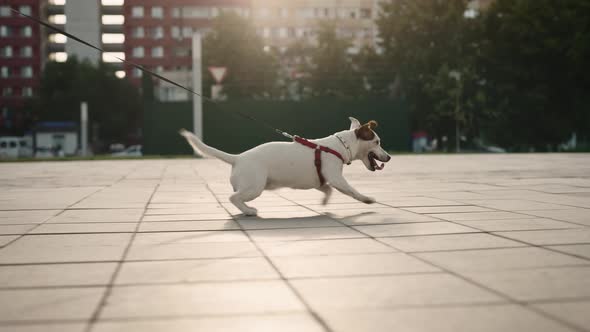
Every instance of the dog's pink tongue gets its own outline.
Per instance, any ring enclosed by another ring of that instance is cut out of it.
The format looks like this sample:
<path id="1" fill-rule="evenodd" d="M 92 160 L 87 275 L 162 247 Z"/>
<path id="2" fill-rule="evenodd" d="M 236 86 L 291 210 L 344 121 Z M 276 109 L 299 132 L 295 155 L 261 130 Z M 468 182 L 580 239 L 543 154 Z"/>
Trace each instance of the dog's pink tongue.
<path id="1" fill-rule="evenodd" d="M 384 168 L 385 164 L 383 163 L 382 162 L 381 166 L 377 165 L 375 167 L 376 170 L 382 170 Z"/>

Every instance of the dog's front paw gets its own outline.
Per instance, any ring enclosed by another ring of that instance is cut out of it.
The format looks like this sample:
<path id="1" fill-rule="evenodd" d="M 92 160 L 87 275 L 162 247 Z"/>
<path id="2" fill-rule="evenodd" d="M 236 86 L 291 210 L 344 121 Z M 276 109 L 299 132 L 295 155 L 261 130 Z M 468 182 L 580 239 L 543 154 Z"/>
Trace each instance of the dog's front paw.
<path id="1" fill-rule="evenodd" d="M 376 202 L 376 200 L 374 198 L 370 197 L 364 197 L 359 201 L 361 201 L 366 204 L 372 204 Z"/>
<path id="2" fill-rule="evenodd" d="M 242 211 L 245 216 L 257 216 L 258 210 L 254 208 L 247 208 L 249 209 L 245 209 Z"/>

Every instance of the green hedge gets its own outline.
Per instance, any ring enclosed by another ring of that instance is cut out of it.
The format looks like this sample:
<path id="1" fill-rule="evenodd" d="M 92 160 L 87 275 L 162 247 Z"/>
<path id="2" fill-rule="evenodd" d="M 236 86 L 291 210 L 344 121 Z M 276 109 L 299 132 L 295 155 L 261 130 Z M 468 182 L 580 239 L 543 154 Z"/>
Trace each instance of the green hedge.
<path id="1" fill-rule="evenodd" d="M 287 132 L 311 139 L 324 137 L 341 130 L 348 129 L 350 124 L 348 116 L 356 117 L 363 123 L 372 119 L 380 123 L 376 131 L 380 135 L 385 149 L 396 151 L 408 151 L 410 142 L 409 119 L 406 107 L 400 102 L 382 99 L 358 100 L 317 99 L 302 102 L 288 101 L 259 101 L 253 100 L 220 102 L 214 105 L 205 101 L 203 115 L 204 121 L 203 132 L 205 143 L 229 153 L 239 153 L 265 142 L 285 139 L 259 123 L 251 121 L 237 114 L 238 111 L 261 120 Z M 143 133 L 145 154 L 191 154 L 190 146 L 176 133 L 181 128 L 192 129 L 192 102 L 163 103 L 153 102 L 147 104 L 145 108 Z"/>

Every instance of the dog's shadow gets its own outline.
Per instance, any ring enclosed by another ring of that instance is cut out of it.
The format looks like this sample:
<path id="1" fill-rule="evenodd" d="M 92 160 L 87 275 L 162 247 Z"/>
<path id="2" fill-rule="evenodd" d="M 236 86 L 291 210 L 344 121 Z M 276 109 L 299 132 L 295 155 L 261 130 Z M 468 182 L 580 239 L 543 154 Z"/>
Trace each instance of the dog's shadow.
<path id="1" fill-rule="evenodd" d="M 245 230 L 270 229 L 280 230 L 281 229 L 306 228 L 319 228 L 343 226 L 348 226 L 343 222 L 350 222 L 360 217 L 376 214 L 374 211 L 367 211 L 365 212 L 357 213 L 350 215 L 343 216 L 328 212 L 323 213 L 319 215 L 301 217 L 279 218 L 264 218 L 256 216 L 246 216 L 242 214 L 234 215 L 234 220 L 225 223 L 229 226 L 236 222 Z"/>
<path id="2" fill-rule="evenodd" d="M 347 216 L 339 216 L 329 212 L 315 216 L 282 218 L 263 218 L 255 216 L 246 216 L 242 214 L 231 216 L 234 218 L 226 221 L 221 229 L 213 229 L 206 231 L 202 230 L 195 230 L 183 236 L 157 243 L 157 245 L 175 244 L 181 242 L 196 240 L 200 242 L 208 242 L 208 238 L 214 238 L 219 232 L 228 231 L 250 231 L 273 230 L 272 234 L 267 232 L 266 236 L 280 237 L 294 230 L 301 230 L 301 232 L 309 232 L 309 229 L 322 229 L 346 227 L 348 223 L 359 217 L 376 214 L 377 213 L 368 211 Z"/>

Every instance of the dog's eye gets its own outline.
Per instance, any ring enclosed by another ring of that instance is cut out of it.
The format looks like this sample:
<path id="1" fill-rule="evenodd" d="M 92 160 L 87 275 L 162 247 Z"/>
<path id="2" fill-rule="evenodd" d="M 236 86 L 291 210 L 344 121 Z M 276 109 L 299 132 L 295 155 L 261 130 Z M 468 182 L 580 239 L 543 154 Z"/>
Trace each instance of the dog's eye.
<path id="1" fill-rule="evenodd" d="M 375 143 L 378 145 L 380 144 L 380 141 L 378 140 L 377 139 Z"/>

